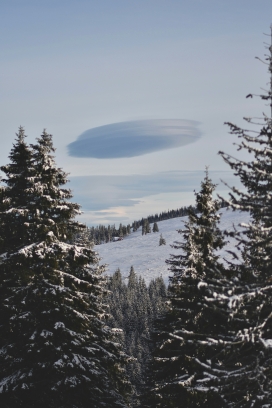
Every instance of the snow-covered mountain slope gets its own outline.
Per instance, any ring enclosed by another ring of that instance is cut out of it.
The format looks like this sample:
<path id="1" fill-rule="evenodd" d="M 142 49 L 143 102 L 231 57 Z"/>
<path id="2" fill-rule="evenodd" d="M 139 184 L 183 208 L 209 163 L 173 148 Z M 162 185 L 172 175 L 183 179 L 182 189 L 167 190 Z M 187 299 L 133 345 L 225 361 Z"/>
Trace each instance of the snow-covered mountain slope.
<path id="1" fill-rule="evenodd" d="M 183 236 L 176 231 L 183 228 L 183 222 L 188 217 L 180 217 L 164 221 L 158 222 L 159 233 L 152 233 L 142 236 L 140 227 L 137 232 L 132 233 L 122 241 L 113 242 L 101 245 L 95 247 L 101 258 L 101 263 L 108 265 L 107 274 L 110 275 L 114 273 L 119 266 L 121 272 L 124 277 L 128 276 L 130 268 L 133 264 L 136 273 L 144 278 L 147 284 L 152 279 L 161 275 L 167 283 L 169 274 L 168 265 L 164 262 L 172 254 L 178 253 L 176 249 L 170 248 L 174 241 L 181 241 Z M 238 211 L 233 211 L 221 208 L 220 213 L 222 214 L 220 226 L 223 230 L 231 230 L 233 223 L 236 227 L 242 222 L 247 222 L 249 219 L 249 215 Z M 225 250 L 234 248 L 234 240 L 228 238 L 229 243 L 226 246 L 219 254 L 224 258 L 229 260 L 233 257 Z M 161 232 L 166 241 L 166 245 L 159 246 L 159 240 Z"/>

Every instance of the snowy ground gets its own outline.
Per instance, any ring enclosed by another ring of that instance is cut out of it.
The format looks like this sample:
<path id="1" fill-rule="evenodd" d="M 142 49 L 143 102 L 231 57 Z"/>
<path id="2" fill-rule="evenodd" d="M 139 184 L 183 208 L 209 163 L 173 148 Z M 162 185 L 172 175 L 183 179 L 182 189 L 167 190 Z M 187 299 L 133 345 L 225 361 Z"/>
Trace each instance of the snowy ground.
<path id="1" fill-rule="evenodd" d="M 108 265 L 107 274 L 110 275 L 114 273 L 119 266 L 123 277 L 128 276 L 130 268 L 133 264 L 136 273 L 144 278 L 147 284 L 152 279 L 161 275 L 167 283 L 169 274 L 168 265 L 164 262 L 172 254 L 178 253 L 175 249 L 171 248 L 171 244 L 175 241 L 181 241 L 183 236 L 176 231 L 183 228 L 183 221 L 188 217 L 180 217 L 169 220 L 158 222 L 159 233 L 152 233 L 142 236 L 140 228 L 135 232 L 126 237 L 123 241 L 113 242 L 101 245 L 95 247 L 102 259 L 100 263 Z M 222 215 L 220 225 L 223 230 L 228 230 L 232 229 L 232 224 L 237 225 L 241 222 L 247 222 L 249 218 L 247 214 L 236 211 L 236 212 L 229 210 L 223 209 L 219 211 Z M 234 241 L 229 239 L 229 244 L 220 252 L 221 256 L 227 259 L 231 259 L 231 255 L 226 252 L 226 249 L 233 249 Z M 166 241 L 166 245 L 159 246 L 159 240 L 161 232 Z"/>

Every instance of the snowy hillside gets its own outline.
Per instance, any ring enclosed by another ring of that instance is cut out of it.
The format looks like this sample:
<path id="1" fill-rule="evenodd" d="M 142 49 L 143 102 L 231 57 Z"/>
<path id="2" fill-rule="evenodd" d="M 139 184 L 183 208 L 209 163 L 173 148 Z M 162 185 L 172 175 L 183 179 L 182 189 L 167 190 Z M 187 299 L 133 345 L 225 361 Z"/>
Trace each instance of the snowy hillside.
<path id="1" fill-rule="evenodd" d="M 114 242 L 96 246 L 95 248 L 98 252 L 101 258 L 101 263 L 108 265 L 107 274 L 112 275 L 119 266 L 123 276 L 127 276 L 129 272 L 131 265 L 133 265 L 136 273 L 144 278 L 147 284 L 152 279 L 162 275 L 167 283 L 169 274 L 168 266 L 164 261 L 169 258 L 169 254 L 175 254 L 176 250 L 170 247 L 174 241 L 180 241 L 183 236 L 176 231 L 183 228 L 183 222 L 188 217 L 180 217 L 164 221 L 158 222 L 159 233 L 152 233 L 142 236 L 140 227 L 137 232 L 132 233 L 122 241 Z M 226 209 L 221 209 L 220 212 L 222 214 L 220 226 L 223 230 L 232 228 L 232 224 L 238 226 L 240 222 L 247 222 L 249 219 L 249 215 L 238 211 L 234 212 Z M 233 248 L 234 240 L 228 239 L 230 242 L 220 253 L 225 259 L 232 259 L 225 249 Z M 159 240 L 161 232 L 166 241 L 166 245 L 159 246 Z"/>

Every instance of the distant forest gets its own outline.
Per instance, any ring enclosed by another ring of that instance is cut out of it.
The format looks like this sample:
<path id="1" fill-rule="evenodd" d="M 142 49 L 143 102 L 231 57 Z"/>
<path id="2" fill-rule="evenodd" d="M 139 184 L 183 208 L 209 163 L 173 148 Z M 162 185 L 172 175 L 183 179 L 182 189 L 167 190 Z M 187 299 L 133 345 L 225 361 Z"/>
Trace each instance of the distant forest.
<path id="1" fill-rule="evenodd" d="M 134 232 L 141 228 L 142 228 L 142 234 L 151 233 L 150 224 L 179 217 L 182 217 L 188 215 L 190 211 L 197 213 L 198 211 L 196 206 L 189 205 L 191 206 L 183 206 L 177 209 L 170 210 L 164 211 L 158 214 L 150 215 L 145 218 L 138 220 L 136 220 L 131 224 L 124 225 L 122 222 L 117 228 L 115 224 L 106 226 L 102 225 L 87 227 L 86 234 L 87 232 L 88 239 L 97 245 L 108 243 L 118 238 L 122 239 L 124 237 L 128 235 L 132 232 Z M 220 201 L 221 208 L 228 206 L 226 202 L 222 199 Z"/>

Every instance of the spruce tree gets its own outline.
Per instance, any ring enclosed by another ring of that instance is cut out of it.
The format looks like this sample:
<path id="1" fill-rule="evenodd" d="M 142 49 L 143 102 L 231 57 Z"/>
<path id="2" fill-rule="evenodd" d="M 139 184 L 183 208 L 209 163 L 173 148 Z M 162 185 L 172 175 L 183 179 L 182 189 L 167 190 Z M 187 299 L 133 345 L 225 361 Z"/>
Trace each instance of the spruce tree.
<path id="1" fill-rule="evenodd" d="M 154 222 L 152 231 L 155 232 L 159 232 L 159 230 L 157 222 Z"/>
<path id="2" fill-rule="evenodd" d="M 73 233 L 83 227 L 73 219 L 79 212 L 79 205 L 70 202 L 71 190 L 60 187 L 67 182 L 67 175 L 54 164 L 52 137 L 45 132 L 29 150 L 25 143 L 23 130 L 21 127 L 10 155 L 11 164 L 0 167 L 6 175 L 5 207 L 0 216 L 0 224 L 4 231 L 5 241 L 1 248 L 0 303 L 0 324 L 1 328 L 0 341 L 0 405 L 5 408 L 29 407 L 64 408 L 102 407 L 107 406 L 117 407 L 126 406 L 122 396 L 129 387 L 124 375 L 123 366 L 125 357 L 115 340 L 114 334 L 105 324 L 106 309 L 102 301 L 105 292 L 104 279 L 101 275 L 104 269 L 98 265 L 98 256 L 91 246 L 87 247 L 79 243 L 75 245 L 67 242 Z"/>
<path id="3" fill-rule="evenodd" d="M 271 314 L 272 292 L 271 280 L 272 260 L 272 25 L 271 28 L 271 44 L 268 48 L 269 52 L 265 57 L 270 77 L 270 86 L 268 92 L 259 96 L 265 101 L 269 102 L 270 112 L 257 119 L 245 118 L 248 123 L 257 125 L 249 130 L 228 122 L 230 132 L 239 137 L 238 149 L 248 153 L 249 160 L 240 160 L 220 151 L 223 158 L 239 177 L 244 189 L 232 188 L 228 202 L 231 207 L 240 211 L 249 212 L 251 216 L 250 223 L 240 225 L 243 231 L 233 233 L 236 238 L 241 249 L 241 263 L 236 268 L 237 287 L 233 289 L 230 303 L 231 307 L 231 329 L 235 334 L 233 344 L 228 346 L 221 356 L 222 364 L 222 375 L 220 383 L 221 391 L 229 406 L 250 407 L 270 407 L 272 398 L 272 374 L 271 343 L 272 323 Z M 254 97 L 250 93 L 247 97 Z"/>
<path id="4" fill-rule="evenodd" d="M 151 233 L 151 228 L 149 222 L 148 218 L 147 220 L 146 218 L 145 228 L 146 234 Z"/>
<path id="5" fill-rule="evenodd" d="M 1 252 L 11 249 L 15 249 L 28 243 L 32 242 L 32 238 L 26 227 L 30 218 L 31 218 L 29 205 L 32 201 L 31 193 L 30 189 L 33 185 L 32 178 L 34 170 L 31 150 L 27 145 L 25 141 L 26 136 L 23 128 L 21 126 L 16 136 L 16 140 L 9 156 L 10 160 L 10 164 L 0 167 L 7 177 L 1 180 L 7 185 L 2 188 L 2 209 L 7 211 L 1 211 L 1 229 L 2 245 Z"/>
<path id="6" fill-rule="evenodd" d="M 163 237 L 161 233 L 160 235 L 159 244 L 159 246 L 164 245 L 166 245 L 166 241 Z"/>
<path id="7" fill-rule="evenodd" d="M 164 316 L 157 320 L 154 336 L 156 347 L 150 373 L 150 381 L 153 389 L 145 395 L 147 402 L 142 401 L 146 407 L 199 407 L 224 406 L 224 402 L 211 385 L 214 381 L 214 374 L 210 366 L 210 358 L 217 353 L 217 345 L 225 336 L 228 316 L 224 302 L 217 302 L 217 294 L 226 292 L 227 282 L 223 267 L 216 252 L 223 247 L 224 243 L 223 235 L 218 226 L 220 217 L 217 212 L 220 207 L 219 201 L 213 199 L 212 194 L 215 188 L 206 170 L 205 180 L 201 183 L 201 190 L 196 195 L 196 205 L 197 211 L 190 210 L 184 229 L 177 231 L 183 235 L 183 241 L 174 243 L 173 247 L 181 252 L 170 257 L 167 261 L 172 273 L 168 290 L 169 298 L 169 309 Z"/>
<path id="8" fill-rule="evenodd" d="M 118 236 L 121 238 L 123 238 L 124 235 L 123 228 L 122 224 L 120 223 L 118 232 Z"/>
<path id="9" fill-rule="evenodd" d="M 146 233 L 145 228 L 145 224 L 143 221 L 142 228 L 142 235 L 145 235 Z"/>

